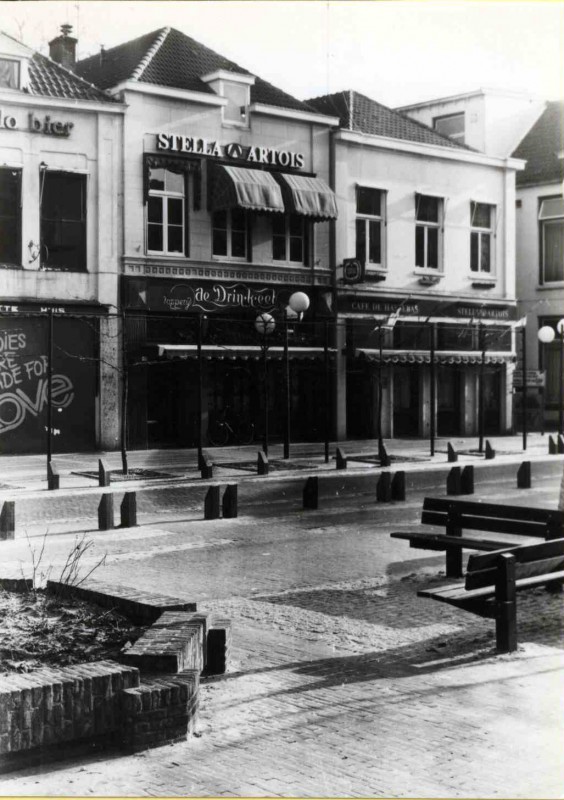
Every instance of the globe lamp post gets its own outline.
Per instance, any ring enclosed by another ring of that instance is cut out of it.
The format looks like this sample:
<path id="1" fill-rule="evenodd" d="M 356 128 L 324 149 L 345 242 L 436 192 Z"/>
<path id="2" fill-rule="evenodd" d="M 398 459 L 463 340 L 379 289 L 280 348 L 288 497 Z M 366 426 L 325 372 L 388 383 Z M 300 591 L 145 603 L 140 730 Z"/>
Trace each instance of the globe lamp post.
<path id="1" fill-rule="evenodd" d="M 268 383 L 267 355 L 268 347 L 268 335 L 272 333 L 276 326 L 274 318 L 269 313 L 263 313 L 258 315 L 255 321 L 255 329 L 262 337 L 263 365 L 263 389 L 264 411 L 263 448 L 265 455 L 268 455 L 268 422 L 269 424 L 268 411 L 269 400 Z"/>
<path id="2" fill-rule="evenodd" d="M 290 369 L 288 340 L 289 334 L 288 324 L 290 320 L 299 321 L 303 313 L 308 310 L 310 303 L 309 296 L 303 292 L 299 291 L 292 294 L 289 299 L 288 304 L 284 312 L 284 379 L 285 401 L 285 417 L 283 451 L 283 458 L 288 459 L 290 455 L 291 401 Z"/>

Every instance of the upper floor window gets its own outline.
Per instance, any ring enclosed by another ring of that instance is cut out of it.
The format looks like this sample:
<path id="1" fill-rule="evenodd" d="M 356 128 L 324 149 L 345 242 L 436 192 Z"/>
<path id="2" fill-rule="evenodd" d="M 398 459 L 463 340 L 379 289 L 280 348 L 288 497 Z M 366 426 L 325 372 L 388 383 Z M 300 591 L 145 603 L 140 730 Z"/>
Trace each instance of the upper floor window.
<path id="1" fill-rule="evenodd" d="M 306 258 L 306 224 L 303 216 L 295 214 L 272 214 L 273 250 L 273 260 L 304 265 Z"/>
<path id="2" fill-rule="evenodd" d="M 212 218 L 212 255 L 218 257 L 245 260 L 247 256 L 247 226 L 248 220 L 246 211 L 238 208 L 215 211 Z"/>
<path id="3" fill-rule="evenodd" d="M 362 262 L 368 265 L 383 266 L 383 232 L 385 205 L 385 194 L 381 190 L 364 187 L 357 187 L 356 202 L 356 257 Z"/>
<path id="4" fill-rule="evenodd" d="M 149 194 L 147 206 L 147 252 L 165 255 L 179 255 L 185 252 L 185 175 L 162 168 L 149 168 Z"/>
<path id="5" fill-rule="evenodd" d="M 0 58 L 0 88 L 20 89 L 20 62 L 10 59 Z"/>
<path id="6" fill-rule="evenodd" d="M 443 199 L 432 196 L 416 194 L 416 228 L 415 235 L 416 267 L 427 269 L 440 269 L 442 243 L 441 238 L 441 230 L 443 206 Z"/>
<path id="7" fill-rule="evenodd" d="M 465 139 L 465 118 L 464 111 L 460 113 L 452 114 L 433 118 L 433 128 L 439 133 L 450 138 L 458 143 L 463 144 Z"/>
<path id="8" fill-rule="evenodd" d="M 69 271 L 86 271 L 86 175 L 57 171 L 41 171 L 41 250 L 43 257 L 42 265 L 47 268 Z"/>
<path id="9" fill-rule="evenodd" d="M 492 249 L 493 227 L 494 207 L 486 203 L 471 202 L 471 230 L 470 253 L 470 266 L 472 272 L 478 272 L 490 274 L 492 271 Z"/>
<path id="10" fill-rule="evenodd" d="M 21 170 L 5 168 L 0 168 L 0 264 L 6 264 L 17 265 L 21 264 Z"/>
<path id="11" fill-rule="evenodd" d="M 564 281 L 564 199 L 561 197 L 543 198 L 540 204 L 539 213 L 540 239 L 540 284 L 546 284 Z"/>
<path id="12" fill-rule="evenodd" d="M 223 81 L 223 94 L 227 101 L 227 105 L 223 107 L 223 118 L 225 122 L 236 125 L 247 126 L 249 117 L 249 85 L 227 81 Z"/>

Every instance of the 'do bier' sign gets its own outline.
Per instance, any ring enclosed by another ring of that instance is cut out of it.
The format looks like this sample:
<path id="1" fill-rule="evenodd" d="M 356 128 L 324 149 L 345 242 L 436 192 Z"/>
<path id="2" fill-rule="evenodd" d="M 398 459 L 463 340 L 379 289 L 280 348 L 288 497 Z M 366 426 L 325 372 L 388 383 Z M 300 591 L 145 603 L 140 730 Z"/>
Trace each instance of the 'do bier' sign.
<path id="1" fill-rule="evenodd" d="M 298 169 L 303 168 L 305 159 L 302 153 L 259 146 L 249 146 L 236 143 L 221 144 L 215 141 L 202 138 L 160 133 L 157 136 L 157 150 L 219 158 L 228 158 L 243 163 L 254 163 L 293 168 Z"/>

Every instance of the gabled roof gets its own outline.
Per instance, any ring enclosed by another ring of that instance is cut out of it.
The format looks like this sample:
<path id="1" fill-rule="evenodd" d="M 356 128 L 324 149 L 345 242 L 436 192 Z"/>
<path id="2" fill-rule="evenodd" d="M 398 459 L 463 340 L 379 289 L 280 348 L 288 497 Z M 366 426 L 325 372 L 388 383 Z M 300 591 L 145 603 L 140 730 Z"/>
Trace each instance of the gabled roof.
<path id="1" fill-rule="evenodd" d="M 564 160 L 562 156 L 564 149 L 564 102 L 547 102 L 547 107 L 512 154 L 514 158 L 525 159 L 527 163 L 525 169 L 517 174 L 516 180 L 517 186 L 536 184 L 547 182 L 560 181 L 564 180 Z"/>
<path id="2" fill-rule="evenodd" d="M 213 90 L 201 80 L 201 76 L 219 70 L 251 75 L 249 71 L 173 28 L 165 27 L 77 62 L 75 69 L 78 74 L 104 89 L 117 86 L 125 81 L 132 81 L 210 94 L 214 94 Z M 251 102 L 265 104 L 294 110 L 313 111 L 307 105 L 258 77 L 251 89 Z"/>
<path id="3" fill-rule="evenodd" d="M 409 118 L 375 101 L 356 91 L 348 90 L 307 100 L 308 105 L 314 107 L 318 112 L 339 117 L 341 128 L 367 134 L 450 148 L 468 150 L 467 146 L 461 145 L 442 135 L 425 125 Z"/>
<path id="4" fill-rule="evenodd" d="M 22 44 L 8 34 L 2 32 L 1 35 L 22 48 L 22 52 L 28 57 L 29 71 L 29 83 L 27 88 L 23 90 L 29 95 L 61 98 L 75 100 L 84 100 L 98 102 L 115 103 L 114 99 L 105 94 L 100 88 L 94 86 L 56 62 Z"/>

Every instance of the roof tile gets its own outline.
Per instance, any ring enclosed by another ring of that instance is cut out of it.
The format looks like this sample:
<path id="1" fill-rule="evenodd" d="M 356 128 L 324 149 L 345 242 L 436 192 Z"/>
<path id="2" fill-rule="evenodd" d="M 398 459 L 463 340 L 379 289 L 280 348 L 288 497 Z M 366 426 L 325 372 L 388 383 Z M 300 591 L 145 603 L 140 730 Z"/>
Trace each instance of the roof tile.
<path id="1" fill-rule="evenodd" d="M 564 150 L 564 102 L 549 102 L 545 110 L 520 143 L 514 152 L 513 157 L 527 160 L 526 169 L 518 173 L 516 180 L 517 186 L 529 185 L 555 181 L 562 181 L 564 177 L 564 160 L 561 155 Z"/>
<path id="2" fill-rule="evenodd" d="M 98 102 L 114 103 L 115 100 L 106 95 L 100 88 L 92 85 L 80 77 L 75 75 L 64 67 L 39 53 L 34 53 L 29 62 L 29 94 L 33 95 L 93 101 Z"/>

